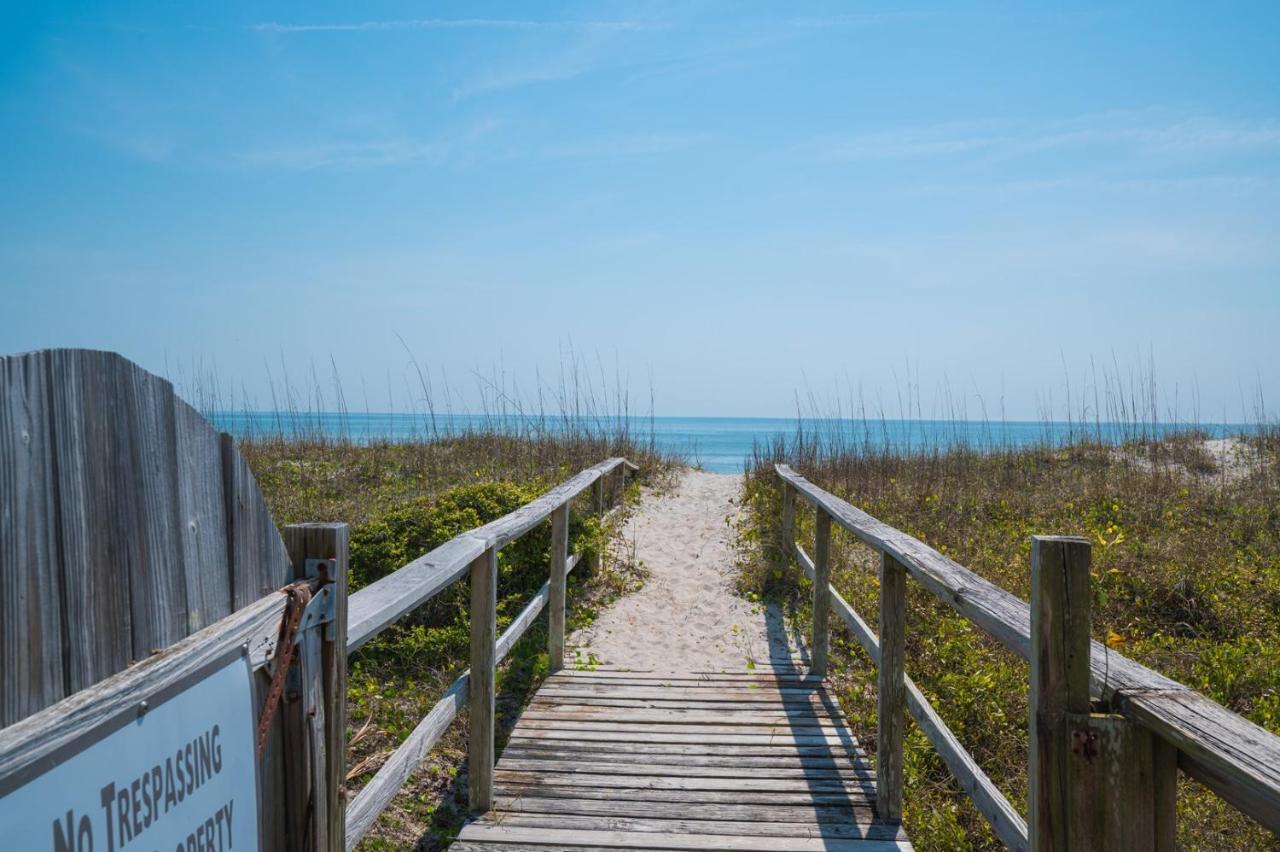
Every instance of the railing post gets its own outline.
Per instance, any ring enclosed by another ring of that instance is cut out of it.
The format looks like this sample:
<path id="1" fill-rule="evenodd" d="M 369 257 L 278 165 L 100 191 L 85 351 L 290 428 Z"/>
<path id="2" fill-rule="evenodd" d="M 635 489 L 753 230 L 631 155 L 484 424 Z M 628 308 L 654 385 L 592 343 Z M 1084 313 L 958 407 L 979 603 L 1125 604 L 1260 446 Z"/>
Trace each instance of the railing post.
<path id="1" fill-rule="evenodd" d="M 905 593 L 906 571 L 903 565 L 887 553 L 881 552 L 879 614 L 880 661 L 878 675 L 877 776 L 877 809 L 881 819 L 893 822 L 901 821 L 904 796 L 903 754 L 905 717 Z"/>
<path id="2" fill-rule="evenodd" d="M 830 607 L 830 546 L 831 518 L 823 508 L 815 507 L 815 536 L 814 563 L 815 573 L 812 610 L 813 632 L 811 674 L 816 677 L 825 678 L 828 669 L 829 635 L 828 627 Z"/>
<path id="3" fill-rule="evenodd" d="M 794 550 L 795 490 L 789 483 L 782 481 L 782 508 L 780 549 L 781 547 L 780 567 L 785 574 L 787 568 L 790 564 Z"/>
<path id="4" fill-rule="evenodd" d="M 552 529 L 548 607 L 549 613 L 548 651 L 551 672 L 558 672 L 564 667 L 566 603 L 566 565 L 568 553 L 569 509 L 567 501 L 552 512 L 551 519 Z"/>
<path id="5" fill-rule="evenodd" d="M 605 510 L 605 475 L 602 475 L 596 479 L 593 488 L 594 510 L 597 515 L 602 515 Z"/>
<path id="6" fill-rule="evenodd" d="M 1031 849 L 1046 852 L 1085 848 L 1071 837 L 1081 795 L 1072 773 L 1072 734 L 1069 716 L 1090 713 L 1090 545 L 1081 538 L 1035 536 L 1032 540 L 1030 692 L 1029 824 Z"/>
<path id="7" fill-rule="evenodd" d="M 325 590 L 333 597 L 333 617 L 329 623 L 318 625 L 300 637 L 298 653 L 304 724 L 315 727 L 305 762 L 309 770 L 313 800 L 306 808 L 308 840 L 296 835 L 289 842 L 297 848 L 334 852 L 344 849 L 346 799 L 347 587 L 348 583 L 349 527 L 343 523 L 287 525 L 283 537 L 296 577 L 319 578 L 321 585 L 317 595 Z M 302 764 L 296 757 L 288 763 L 290 771 L 299 771 Z M 287 778 L 287 784 L 299 783 L 301 779 Z M 316 571 L 308 571 L 314 565 L 322 566 Z"/>
<path id="8" fill-rule="evenodd" d="M 1154 848 L 1159 852 L 1174 852 L 1176 845 L 1176 819 L 1178 768 L 1177 764 L 1178 752 L 1174 746 L 1153 735 L 1152 740 L 1152 762 L 1153 784 L 1152 797 Z"/>
<path id="9" fill-rule="evenodd" d="M 469 800 L 471 813 L 478 814 L 488 811 L 492 805 L 495 750 L 495 686 L 497 549 L 491 547 L 470 564 L 471 605 L 471 661 L 469 687 Z"/>

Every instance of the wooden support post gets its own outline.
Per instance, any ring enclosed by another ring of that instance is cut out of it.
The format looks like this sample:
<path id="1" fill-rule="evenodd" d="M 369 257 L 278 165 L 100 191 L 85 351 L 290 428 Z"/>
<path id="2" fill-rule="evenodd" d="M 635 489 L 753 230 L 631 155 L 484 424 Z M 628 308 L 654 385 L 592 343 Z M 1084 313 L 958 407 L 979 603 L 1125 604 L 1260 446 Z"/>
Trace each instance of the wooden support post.
<path id="1" fill-rule="evenodd" d="M 597 515 L 602 515 L 605 510 L 605 488 L 604 475 L 596 479 L 593 488 L 594 510 Z"/>
<path id="2" fill-rule="evenodd" d="M 349 543 L 349 525 L 333 523 L 292 525 L 285 527 L 283 536 L 296 577 L 306 577 L 308 560 L 324 560 L 328 563 L 316 574 L 321 584 L 318 594 L 326 588 L 333 597 L 333 620 L 310 630 L 299 639 L 298 658 L 299 683 L 301 716 L 291 713 L 293 720 L 310 728 L 305 759 L 295 752 L 286 769 L 286 783 L 293 786 L 302 780 L 294 773 L 307 766 L 313 798 L 306 831 L 309 837 L 290 836 L 290 848 L 335 852 L 344 849 L 345 821 L 347 646 L 347 603 Z M 289 738 L 296 744 L 299 737 Z"/>
<path id="3" fill-rule="evenodd" d="M 1094 713 L 1090 714 L 1068 714 L 1070 753 L 1068 782 L 1072 810 L 1066 814 L 1067 848 L 1074 850 L 1120 849 L 1147 852 L 1156 849 L 1155 818 L 1154 737 L 1151 732 L 1119 715 Z"/>
<path id="4" fill-rule="evenodd" d="M 1176 818 L 1178 769 L 1177 762 L 1178 752 L 1176 747 L 1153 735 L 1152 771 L 1153 789 L 1153 818 L 1154 848 L 1159 852 L 1174 852 L 1176 837 Z"/>
<path id="5" fill-rule="evenodd" d="M 819 506 L 816 510 L 815 525 L 816 536 L 814 554 L 815 573 L 812 610 L 813 630 L 811 673 L 814 677 L 825 678 L 828 669 L 830 593 L 830 551 L 831 517 Z"/>
<path id="6" fill-rule="evenodd" d="M 1087 716 L 1090 709 L 1090 545 L 1081 538 L 1035 536 L 1032 541 L 1031 648 L 1030 697 L 1029 828 L 1031 849 L 1045 852 L 1087 848 L 1072 843 L 1072 826 L 1081 792 L 1073 787 L 1071 767 L 1072 746 L 1069 716 Z"/>
<path id="7" fill-rule="evenodd" d="M 782 508 L 780 549 L 781 553 L 779 565 L 785 576 L 786 569 L 791 563 L 795 538 L 794 534 L 795 512 L 795 490 L 789 484 L 784 481 L 781 486 L 782 490 Z"/>
<path id="8" fill-rule="evenodd" d="M 893 822 L 901 821 L 904 796 L 903 757 L 906 697 L 904 664 L 905 654 L 905 597 L 906 569 L 888 553 L 881 552 L 879 618 L 880 659 L 878 674 L 877 780 L 877 810 L 882 819 Z"/>
<path id="9" fill-rule="evenodd" d="M 568 553 L 569 510 L 567 501 L 551 513 L 552 529 L 548 607 L 549 630 L 548 639 L 549 668 L 552 673 L 559 671 L 564 667 L 566 603 L 566 565 Z"/>
<path id="10" fill-rule="evenodd" d="M 470 564 L 471 606 L 469 708 L 470 742 L 469 747 L 469 801 L 471 814 L 482 814 L 492 807 L 495 752 L 495 685 L 497 550 L 491 547 Z"/>

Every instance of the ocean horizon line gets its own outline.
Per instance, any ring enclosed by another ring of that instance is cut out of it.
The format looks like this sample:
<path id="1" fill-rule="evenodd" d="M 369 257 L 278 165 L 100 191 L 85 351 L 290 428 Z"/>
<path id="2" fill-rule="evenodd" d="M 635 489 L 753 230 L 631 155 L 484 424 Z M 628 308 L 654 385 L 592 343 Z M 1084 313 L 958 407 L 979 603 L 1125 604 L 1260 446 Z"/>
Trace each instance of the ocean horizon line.
<path id="1" fill-rule="evenodd" d="M 590 414 L 441 414 L 398 412 L 336 412 L 264 410 L 206 411 L 216 428 L 242 439 L 260 437 L 321 437 L 361 442 L 427 440 L 452 437 L 469 431 L 526 432 L 603 429 L 621 423 L 639 439 L 711 472 L 742 472 L 759 447 L 802 434 L 900 453 L 939 448 L 965 447 L 985 451 L 1061 443 L 1081 436 L 1116 444 L 1131 440 L 1198 430 L 1215 439 L 1259 432 L 1259 424 L 1191 421 L 1013 420 L 1002 421 L 946 419 L 701 416 Z"/>

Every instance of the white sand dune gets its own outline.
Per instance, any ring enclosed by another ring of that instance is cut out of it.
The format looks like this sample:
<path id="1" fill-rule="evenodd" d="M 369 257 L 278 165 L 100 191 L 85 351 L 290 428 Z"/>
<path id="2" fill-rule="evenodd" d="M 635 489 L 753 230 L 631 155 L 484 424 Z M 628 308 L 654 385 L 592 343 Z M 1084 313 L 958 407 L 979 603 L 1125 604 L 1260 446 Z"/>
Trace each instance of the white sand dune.
<path id="1" fill-rule="evenodd" d="M 734 559 L 730 519 L 737 513 L 742 477 L 690 471 L 682 475 L 674 492 L 664 494 L 646 493 L 642 503 L 623 528 L 621 546 L 635 549 L 635 558 L 644 564 L 650 575 L 642 589 L 617 601 L 593 624 L 569 637 L 570 649 L 579 649 L 582 660 L 592 655 L 607 664 L 665 673 L 686 672 L 746 672 L 752 663 L 758 673 L 790 665 L 792 656 L 778 609 L 749 601 L 735 594 L 732 580 Z"/>

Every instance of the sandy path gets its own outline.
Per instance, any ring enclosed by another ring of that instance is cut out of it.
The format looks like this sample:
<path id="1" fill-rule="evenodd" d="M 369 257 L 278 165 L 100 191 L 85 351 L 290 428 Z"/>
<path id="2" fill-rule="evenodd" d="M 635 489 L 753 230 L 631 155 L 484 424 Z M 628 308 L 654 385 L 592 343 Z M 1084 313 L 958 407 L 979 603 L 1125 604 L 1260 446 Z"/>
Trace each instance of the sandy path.
<path id="1" fill-rule="evenodd" d="M 792 658 L 778 612 L 741 598 L 734 591 L 732 578 L 734 557 L 728 520 L 738 512 L 737 500 L 741 492 L 741 476 L 687 471 L 672 494 L 648 494 L 622 529 L 622 546 L 635 549 L 635 557 L 650 573 L 642 589 L 619 600 L 593 624 L 569 637 L 570 656 L 576 647 L 584 660 L 592 653 L 603 663 L 666 673 L 704 671 L 746 672 L 752 660 L 758 672 L 770 671 L 770 660 L 785 666 Z"/>

